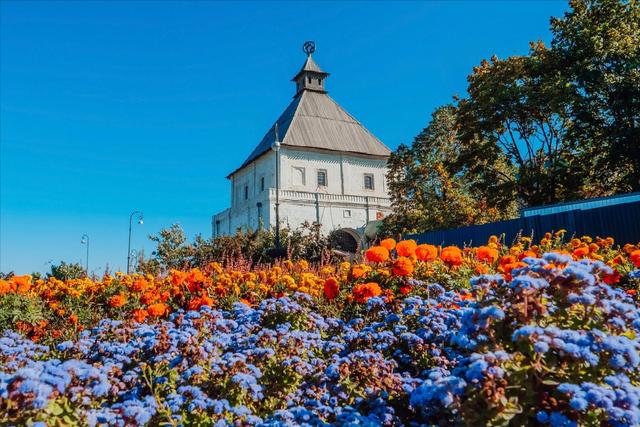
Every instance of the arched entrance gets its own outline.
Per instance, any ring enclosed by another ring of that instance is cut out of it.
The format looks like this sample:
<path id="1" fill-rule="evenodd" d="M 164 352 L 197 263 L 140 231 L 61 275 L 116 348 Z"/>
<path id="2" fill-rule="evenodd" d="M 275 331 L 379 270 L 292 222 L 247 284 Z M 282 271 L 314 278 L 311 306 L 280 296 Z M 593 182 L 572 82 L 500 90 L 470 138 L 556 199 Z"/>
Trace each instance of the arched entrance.
<path id="1" fill-rule="evenodd" d="M 333 232 L 330 237 L 330 242 L 332 249 L 333 249 L 353 254 L 357 253 L 360 248 L 361 244 L 361 237 L 359 233 L 355 230 L 350 228 L 343 228 L 345 229 L 340 229 Z"/>

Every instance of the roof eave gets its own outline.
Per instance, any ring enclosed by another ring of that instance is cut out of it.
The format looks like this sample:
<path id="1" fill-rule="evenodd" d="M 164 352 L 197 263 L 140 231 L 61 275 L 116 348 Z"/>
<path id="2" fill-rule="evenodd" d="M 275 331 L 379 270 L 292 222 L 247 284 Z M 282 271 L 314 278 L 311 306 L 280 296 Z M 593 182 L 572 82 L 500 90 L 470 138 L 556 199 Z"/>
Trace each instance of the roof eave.
<path id="1" fill-rule="evenodd" d="M 387 154 L 374 154 L 355 151 L 326 149 L 314 147 L 308 147 L 281 143 L 281 147 L 285 147 L 300 151 L 312 151 L 328 153 L 337 153 L 357 156 L 362 157 L 381 159 L 387 159 L 390 157 L 391 151 Z M 227 179 L 231 179 L 235 174 L 270 152 L 270 150 L 265 150 L 250 161 L 245 163 L 226 176 Z"/>
<path id="2" fill-rule="evenodd" d="M 301 75 L 306 73 L 311 74 L 318 76 L 326 77 L 330 75 L 330 73 L 325 72 L 321 72 L 309 70 L 306 70 L 302 69 L 290 80 L 294 82 L 298 79 L 298 77 Z"/>

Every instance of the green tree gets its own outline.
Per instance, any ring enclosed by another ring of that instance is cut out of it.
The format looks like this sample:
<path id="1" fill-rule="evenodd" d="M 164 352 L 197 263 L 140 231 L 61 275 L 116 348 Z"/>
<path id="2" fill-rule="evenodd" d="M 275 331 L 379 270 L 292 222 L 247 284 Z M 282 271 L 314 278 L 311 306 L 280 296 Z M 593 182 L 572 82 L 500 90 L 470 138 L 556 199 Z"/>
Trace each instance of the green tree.
<path id="1" fill-rule="evenodd" d="M 62 261 L 57 265 L 51 265 L 51 272 L 46 275 L 49 277 L 53 277 L 57 279 L 62 281 L 80 278 L 85 276 L 86 274 L 84 267 L 78 263 L 67 263 Z"/>
<path id="2" fill-rule="evenodd" d="M 561 18 L 553 18 L 550 23 L 553 36 L 551 48 L 557 74 L 561 76 L 572 95 L 568 100 L 568 108 L 571 112 L 572 122 L 569 132 L 570 142 L 580 154 L 580 160 L 592 173 L 589 179 L 589 187 L 596 193 L 614 193 L 640 190 L 640 3 L 636 0 L 627 1 L 615 0 L 574 0 L 570 2 L 571 10 Z"/>
<path id="3" fill-rule="evenodd" d="M 458 111 L 454 105 L 448 105 L 439 108 L 434 112 L 430 123 L 414 140 L 411 146 L 401 145 L 391 156 L 388 163 L 389 170 L 387 177 L 394 212 L 384 220 L 381 234 L 399 234 L 443 228 L 449 228 L 493 221 L 509 217 L 515 214 L 515 205 L 512 197 L 504 197 L 504 192 L 511 188 L 513 174 L 504 156 L 497 152 L 492 156 L 487 156 L 477 168 L 468 168 L 460 161 L 461 141 L 459 137 L 460 131 L 457 117 Z M 484 181 L 484 188 L 476 184 L 480 178 Z M 487 191 L 493 187 L 498 187 L 502 191 Z"/>
<path id="4" fill-rule="evenodd" d="M 467 95 L 452 105 L 438 109 L 429 125 L 409 147 L 401 145 L 389 160 L 389 186 L 395 211 L 384 223 L 387 232 L 420 231 L 480 223 L 513 215 L 516 207 L 540 205 L 640 190 L 640 7 L 636 0 L 575 0 L 570 2 L 571 10 L 562 17 L 551 19 L 552 42 L 549 48 L 540 42 L 531 43 L 528 55 L 482 61 L 468 77 Z"/>
<path id="5" fill-rule="evenodd" d="M 636 1 L 610 0 L 578 0 L 570 2 L 571 10 L 561 18 L 551 20 L 552 40 L 550 49 L 540 42 L 532 43 L 529 55 L 483 61 L 468 78 L 468 96 L 459 102 L 459 120 L 464 144 L 461 159 L 468 168 L 477 170 L 484 160 L 503 152 L 516 169 L 513 183 L 519 202 L 526 206 L 545 204 L 612 194 L 640 189 L 640 8 Z"/>
<path id="6" fill-rule="evenodd" d="M 577 162 L 577 153 L 567 141 L 567 133 L 571 124 L 571 117 L 566 105 L 573 93 L 554 72 L 554 61 L 548 58 L 552 55 L 542 43 L 532 43 L 530 54 L 526 56 L 515 56 L 502 60 L 494 57 L 489 61 L 484 60 L 468 78 L 468 97 L 460 100 L 458 116 L 462 142 L 460 160 L 465 166 L 481 175 L 485 162 L 504 154 L 516 171 L 505 191 L 517 195 L 518 201 L 525 206 L 556 203 L 561 201 L 580 197 L 586 169 Z M 479 180 L 477 185 L 481 188 L 492 183 Z"/>

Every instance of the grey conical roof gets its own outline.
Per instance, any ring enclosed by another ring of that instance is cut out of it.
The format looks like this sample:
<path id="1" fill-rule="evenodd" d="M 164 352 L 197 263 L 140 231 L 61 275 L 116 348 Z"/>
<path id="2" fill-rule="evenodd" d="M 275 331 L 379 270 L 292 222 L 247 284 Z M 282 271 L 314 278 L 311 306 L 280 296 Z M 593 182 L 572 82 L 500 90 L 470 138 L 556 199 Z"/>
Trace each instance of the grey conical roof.
<path id="1" fill-rule="evenodd" d="M 312 55 L 308 55 L 306 60 L 299 72 L 294 76 L 292 80 L 295 81 L 299 75 L 305 72 L 317 73 L 325 75 L 329 74 L 325 72 L 317 65 L 317 63 L 313 60 Z"/>
<path id="2" fill-rule="evenodd" d="M 327 150 L 344 153 L 351 153 L 381 157 L 389 157 L 390 151 L 386 146 L 325 92 L 302 90 L 297 94 L 289 105 L 277 120 L 279 137 L 282 146 Z M 232 174 L 241 169 L 262 155 L 270 150 L 275 138 L 274 124 L 266 133 L 260 142 L 239 168 L 235 170 Z M 322 72 L 309 55 L 301 71 L 307 71 L 306 67 L 314 68 Z"/>

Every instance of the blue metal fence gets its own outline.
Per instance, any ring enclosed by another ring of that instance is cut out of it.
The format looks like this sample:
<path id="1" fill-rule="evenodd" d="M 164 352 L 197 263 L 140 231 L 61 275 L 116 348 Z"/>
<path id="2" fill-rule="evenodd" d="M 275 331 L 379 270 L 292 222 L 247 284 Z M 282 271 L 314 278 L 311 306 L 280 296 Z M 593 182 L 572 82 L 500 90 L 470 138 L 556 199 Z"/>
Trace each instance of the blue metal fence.
<path id="1" fill-rule="evenodd" d="M 531 236 L 537 240 L 546 232 L 563 229 L 567 230 L 569 236 L 574 234 L 578 236 L 587 235 L 605 237 L 613 237 L 617 242 L 626 243 L 635 243 L 640 242 L 640 202 L 635 202 L 606 206 L 584 210 L 578 209 L 543 215 L 533 215 L 510 220 L 448 230 L 434 231 L 411 235 L 404 237 L 414 239 L 420 243 L 427 243 L 437 245 L 480 245 L 485 244 L 491 235 L 504 236 L 504 241 L 511 244 L 519 234 Z"/>

